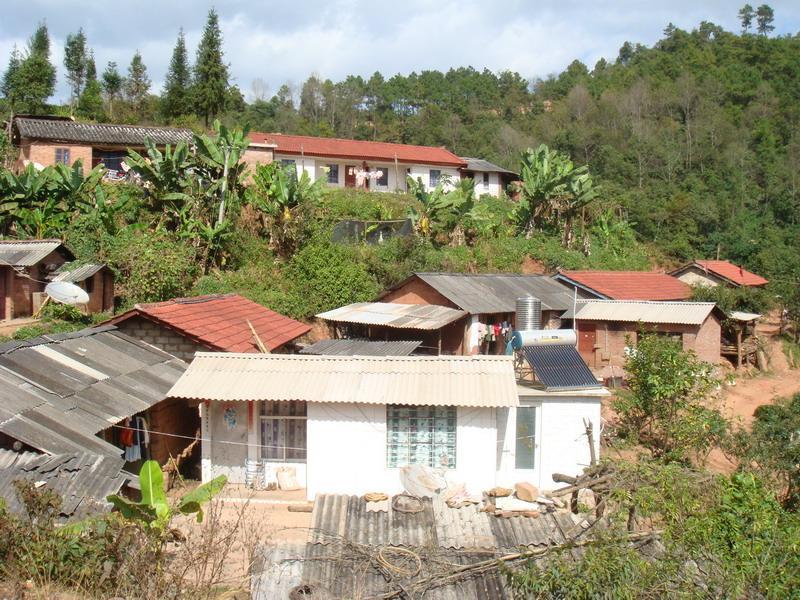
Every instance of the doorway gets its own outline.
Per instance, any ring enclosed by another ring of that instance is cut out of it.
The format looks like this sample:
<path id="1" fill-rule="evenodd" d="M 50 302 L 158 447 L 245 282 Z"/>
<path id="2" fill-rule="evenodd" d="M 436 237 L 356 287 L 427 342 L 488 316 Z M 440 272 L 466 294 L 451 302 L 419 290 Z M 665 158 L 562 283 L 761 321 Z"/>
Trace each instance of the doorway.
<path id="1" fill-rule="evenodd" d="M 346 165 L 345 170 L 345 187 L 352 188 L 356 188 L 356 175 L 355 173 L 356 169 L 355 165 Z"/>
<path id="2" fill-rule="evenodd" d="M 580 322 L 578 326 L 578 350 L 581 356 L 589 366 L 595 366 L 595 353 L 597 337 L 596 327 L 596 323 Z"/>

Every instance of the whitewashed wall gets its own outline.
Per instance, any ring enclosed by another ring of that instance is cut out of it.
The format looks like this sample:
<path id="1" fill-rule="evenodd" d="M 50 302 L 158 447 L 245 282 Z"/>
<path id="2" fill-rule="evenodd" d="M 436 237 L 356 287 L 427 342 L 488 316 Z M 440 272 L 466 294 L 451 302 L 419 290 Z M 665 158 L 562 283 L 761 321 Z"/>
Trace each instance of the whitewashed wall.
<path id="1" fill-rule="evenodd" d="M 604 390 L 585 392 L 580 397 L 574 392 L 546 393 L 535 389 L 536 394 L 520 396 L 520 405 L 536 407 L 536 432 L 535 467 L 531 470 L 519 470 L 515 468 L 516 450 L 516 410 L 498 411 L 498 445 L 500 449 L 498 459 L 498 485 L 510 486 L 519 481 L 527 481 L 544 490 L 556 487 L 551 475 L 556 472 L 571 475 L 579 475 L 590 462 L 590 453 L 584 427 L 583 418 L 593 422 L 595 437 L 595 450 L 599 458 L 600 416 L 601 398 L 609 393 Z"/>
<path id="2" fill-rule="evenodd" d="M 488 183 L 488 187 L 485 187 L 483 183 L 483 172 L 474 172 L 473 178 L 475 182 L 475 193 L 476 197 L 486 194 L 496 197 L 500 197 L 503 189 L 499 174 L 495 172 L 488 173 L 489 177 Z"/>
<path id="3" fill-rule="evenodd" d="M 203 480 L 207 481 L 219 475 L 225 474 L 231 483 L 243 483 L 245 479 L 245 461 L 248 455 L 248 402 L 211 402 L 201 404 L 202 448 L 202 465 Z M 228 407 L 235 412 L 235 425 L 231 426 L 233 420 L 226 422 L 224 418 L 225 412 Z M 204 441 L 211 439 L 210 443 Z"/>
<path id="4" fill-rule="evenodd" d="M 712 286 L 713 287 L 719 285 L 723 281 L 716 277 L 712 274 L 695 267 L 691 267 L 677 277 L 678 279 L 691 286 L 698 285 Z"/>

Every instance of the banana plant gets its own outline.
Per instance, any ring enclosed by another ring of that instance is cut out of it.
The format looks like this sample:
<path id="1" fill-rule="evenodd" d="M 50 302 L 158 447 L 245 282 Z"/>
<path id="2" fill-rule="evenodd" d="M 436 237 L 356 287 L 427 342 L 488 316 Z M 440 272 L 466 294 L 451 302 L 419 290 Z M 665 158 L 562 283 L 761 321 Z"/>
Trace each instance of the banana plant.
<path id="1" fill-rule="evenodd" d="M 196 515 L 197 522 L 201 522 L 204 516 L 203 507 L 219 493 L 227 482 L 227 478 L 223 475 L 197 487 L 183 496 L 176 503 L 171 504 L 166 496 L 161 468 L 156 461 L 148 460 L 141 467 L 139 477 L 141 492 L 141 499 L 138 503 L 118 495 L 111 495 L 106 498 L 125 518 L 145 523 L 151 528 L 163 531 L 167 529 L 172 518 L 177 514 Z"/>
<path id="2" fill-rule="evenodd" d="M 85 213 L 87 207 L 94 207 L 96 203 L 95 195 L 105 174 L 106 170 L 102 164 L 97 165 L 86 176 L 81 161 L 76 161 L 71 167 L 60 163 L 54 166 L 50 178 L 50 190 L 57 197 L 63 200 L 66 210 L 78 209 Z"/>
<path id="3" fill-rule="evenodd" d="M 168 144 L 162 153 L 149 138 L 145 140 L 146 157 L 131 149 L 126 162 L 134 173 L 138 175 L 148 193 L 148 199 L 151 209 L 162 210 L 172 213 L 178 210 L 179 206 L 191 197 L 185 192 L 189 185 L 189 180 L 192 165 L 190 149 L 186 143 L 180 142 L 173 148 Z"/>

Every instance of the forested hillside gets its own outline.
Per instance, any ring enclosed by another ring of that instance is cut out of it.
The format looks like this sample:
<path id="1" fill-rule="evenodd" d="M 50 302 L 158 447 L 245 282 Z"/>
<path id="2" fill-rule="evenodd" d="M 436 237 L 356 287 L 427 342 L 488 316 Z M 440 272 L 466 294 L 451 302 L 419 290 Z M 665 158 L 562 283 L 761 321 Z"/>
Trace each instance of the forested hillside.
<path id="1" fill-rule="evenodd" d="M 154 95 L 141 55 L 135 54 L 125 78 L 113 63 L 100 75 L 83 31 L 68 39 L 67 57 L 74 57 L 70 81 L 74 93 L 70 106 L 47 106 L 34 90 L 52 88 L 53 72 L 48 71 L 41 57 L 49 54 L 49 42 L 40 25 L 27 50 L 13 54 L 3 80 L 4 110 L 69 113 L 85 119 L 182 124 L 203 130 L 214 115 L 230 126 L 250 125 L 251 129 L 446 146 L 458 154 L 482 157 L 519 171 L 521 150 L 544 143 L 571 156 L 577 164 L 587 166 L 600 193 L 584 216 L 600 226 L 628 223 L 659 264 L 718 255 L 753 269 L 786 286 L 800 279 L 800 128 L 800 36 L 771 37 L 772 9 L 764 15 L 744 15 L 742 33 L 732 33 L 705 21 L 690 33 L 667 25 L 662 39 L 652 47 L 626 42 L 615 59 L 588 66 L 576 61 L 560 74 L 530 82 L 522 73 L 478 71 L 470 67 L 396 75 L 376 73 L 367 79 L 355 76 L 336 82 L 312 75 L 297 89 L 285 84 L 269 99 L 259 81 L 254 84 L 249 104 L 237 87 L 230 84 L 226 64 L 241 57 L 226 56 L 217 15 L 212 11 L 193 66 L 182 33 L 174 52 L 166 86 L 160 96 Z M 38 72 L 40 87 L 21 86 Z"/>

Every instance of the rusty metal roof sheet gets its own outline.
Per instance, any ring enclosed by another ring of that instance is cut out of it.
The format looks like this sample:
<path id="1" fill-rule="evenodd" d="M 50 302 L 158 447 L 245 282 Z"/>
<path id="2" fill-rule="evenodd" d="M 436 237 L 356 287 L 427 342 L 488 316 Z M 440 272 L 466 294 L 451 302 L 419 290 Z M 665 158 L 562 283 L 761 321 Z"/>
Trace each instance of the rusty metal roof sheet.
<path id="1" fill-rule="evenodd" d="M 716 305 L 712 302 L 688 302 L 605 300 L 578 301 L 576 320 L 608 321 L 613 322 L 640 322 L 644 323 L 701 325 L 714 310 Z"/>
<path id="2" fill-rule="evenodd" d="M 69 142 L 143 146 L 146 139 L 150 139 L 157 145 L 176 144 L 180 142 L 191 143 L 193 138 L 191 130 L 179 128 L 97 123 L 83 123 L 65 119 L 43 119 L 28 117 L 16 117 L 12 123 L 21 138 L 38 139 Z"/>
<path id="3" fill-rule="evenodd" d="M 315 315 L 327 321 L 385 326 L 393 328 L 428 330 L 436 330 L 465 316 L 466 312 L 442 306 L 373 302 L 363 302 L 352 304 Z"/>
<path id="4" fill-rule="evenodd" d="M 317 342 L 300 350 L 300 354 L 321 355 L 366 356 L 408 356 L 423 342 L 419 341 L 375 341 L 360 339 L 330 339 Z"/>
<path id="5" fill-rule="evenodd" d="M 112 325 L 63 334 L 55 334 L 0 345 L 0 432 L 41 451 L 51 454 L 83 452 L 119 456 L 121 450 L 95 435 L 127 417 L 147 409 L 166 397 L 166 393 L 182 373 L 186 366 L 184 362 L 156 348 L 122 334 Z"/>
<path id="6" fill-rule="evenodd" d="M 109 495 L 118 492 L 127 477 L 121 472 L 124 464 L 123 458 L 85 453 L 78 453 L 55 455 L 45 455 L 28 452 L 19 453 L 8 450 L 0 449 L 0 496 L 10 511 L 19 513 L 24 511 L 13 485 L 14 481 L 25 480 L 40 484 L 40 486 L 57 493 L 62 499 L 59 518 L 63 521 L 82 518 L 90 514 L 110 509 L 110 504 L 104 499 Z"/>
<path id="7" fill-rule="evenodd" d="M 222 401 L 249 400 L 332 402 L 440 406 L 506 407 L 517 406 L 516 381 L 512 356 L 426 356 L 382 357 L 215 353 L 198 352 L 185 373 L 169 392 L 170 397 Z"/>
<path id="8" fill-rule="evenodd" d="M 36 265 L 50 254 L 60 248 L 70 259 L 74 258 L 71 252 L 63 246 L 61 240 L 53 239 L 43 239 L 39 240 L 0 240 L 0 265 L 7 265 L 24 267 Z"/>

